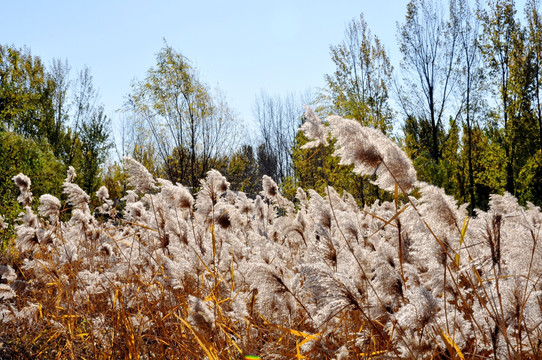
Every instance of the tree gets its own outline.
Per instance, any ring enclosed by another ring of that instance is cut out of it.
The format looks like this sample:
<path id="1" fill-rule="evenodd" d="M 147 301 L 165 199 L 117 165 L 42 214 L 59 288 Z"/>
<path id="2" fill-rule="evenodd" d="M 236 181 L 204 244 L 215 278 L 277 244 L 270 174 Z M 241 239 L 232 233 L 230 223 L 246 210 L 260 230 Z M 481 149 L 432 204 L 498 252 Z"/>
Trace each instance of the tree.
<path id="1" fill-rule="evenodd" d="M 3 130 L 12 131 L 27 137 L 37 140 L 45 139 L 51 142 L 55 126 L 54 110 L 52 104 L 52 96 L 55 84 L 48 76 L 40 58 L 31 54 L 30 50 L 26 49 L 22 50 L 7 46 L 0 46 L 0 119 Z"/>
<path id="2" fill-rule="evenodd" d="M 8 46 L 0 46 L 0 211 L 12 221 L 21 209 L 15 201 L 15 187 L 11 178 L 21 172 L 32 178 L 32 187 L 39 193 L 50 193 L 56 196 L 60 196 L 62 182 L 68 166 L 73 165 L 79 175 L 75 180 L 91 195 L 101 182 L 100 168 L 104 161 L 110 142 L 109 120 L 104 114 L 103 106 L 96 106 L 97 94 L 93 87 L 92 78 L 88 69 L 82 71 L 74 89 L 69 77 L 70 68 L 67 63 L 55 59 L 48 70 L 38 56 L 33 56 L 29 49 L 19 49 Z M 74 97 L 75 111 L 70 113 L 70 97 Z M 69 126 L 70 119 L 74 123 Z"/>
<path id="3" fill-rule="evenodd" d="M 340 194 L 346 191 L 352 195 L 362 207 L 377 200 L 389 199 L 383 191 L 379 191 L 378 187 L 369 182 L 370 179 L 352 172 L 353 165 L 339 165 L 340 159 L 332 155 L 335 150 L 336 139 L 328 139 L 329 145 L 325 146 L 321 145 L 316 148 L 307 149 L 302 147 L 309 141 L 302 131 L 298 131 L 293 149 L 293 162 L 296 182 L 295 187 L 290 184 L 286 184 L 291 193 L 284 193 L 290 198 L 295 197 L 295 190 L 299 187 L 306 189 L 313 189 L 323 196 L 327 194 L 328 186 L 334 187 Z"/>
<path id="4" fill-rule="evenodd" d="M 474 148 L 475 148 L 473 131 L 476 131 L 477 125 L 476 117 L 479 115 L 482 104 L 483 94 L 484 75 L 481 66 L 481 53 L 478 45 L 479 31 L 479 19 L 471 10 L 468 3 L 456 0 L 451 0 L 451 15 L 452 21 L 458 32 L 458 50 L 460 65 L 460 78 L 459 82 L 460 94 L 463 94 L 461 101 L 462 106 L 460 116 L 463 121 L 463 130 L 464 136 L 462 156 L 466 158 L 467 167 L 466 184 L 466 189 L 469 195 L 461 197 L 469 202 L 469 211 L 471 215 L 479 203 L 476 191 L 474 163 Z"/>
<path id="5" fill-rule="evenodd" d="M 99 106 L 91 115 L 90 119 L 81 124 L 79 135 L 81 143 L 82 159 L 80 170 L 80 181 L 84 190 L 89 194 L 93 194 L 101 186 L 101 165 L 105 163 L 107 153 L 112 148 L 111 136 L 110 121 L 104 113 L 104 106 Z"/>
<path id="6" fill-rule="evenodd" d="M 532 201 L 539 206 L 542 205 L 542 99 L 541 95 L 542 89 L 542 19 L 540 13 L 540 0 L 528 0 L 525 6 L 525 18 L 527 22 L 526 29 L 526 44 L 529 54 L 531 74 L 532 76 L 531 112 L 538 139 L 538 150 L 532 152 L 527 160 L 523 169 L 521 169 L 517 181 L 520 186 L 518 196 L 521 201 Z"/>
<path id="7" fill-rule="evenodd" d="M 53 59 L 50 69 L 47 75 L 48 81 L 52 83 L 51 102 L 51 109 L 52 125 L 49 130 L 47 136 L 48 140 L 52 147 L 55 156 L 64 159 L 67 148 L 66 143 L 68 139 L 66 128 L 70 117 L 70 106 L 69 99 L 71 87 L 70 72 L 70 67 L 66 59 L 63 63 L 60 59 Z"/>
<path id="8" fill-rule="evenodd" d="M 57 156 L 61 158 L 66 166 L 73 166 L 78 174 L 75 181 L 89 194 L 93 194 L 98 188 L 102 181 L 101 167 L 104 163 L 108 152 L 112 146 L 111 127 L 110 121 L 105 114 L 104 106 L 98 103 L 98 92 L 95 88 L 90 69 L 86 67 L 79 71 L 78 76 L 72 87 L 70 87 L 71 83 L 67 78 L 69 68 L 67 64 L 63 64 L 57 61 L 53 63 L 53 70 L 58 83 L 55 94 L 55 100 L 56 118 L 68 118 L 71 122 L 71 126 L 64 136 L 64 142 Z M 73 112 L 69 112 L 70 107 L 66 100 L 67 95 L 71 95 Z"/>
<path id="9" fill-rule="evenodd" d="M 391 81 L 392 67 L 386 52 L 378 37 L 372 35 L 362 13 L 358 19 L 353 19 L 346 27 L 344 40 L 340 44 L 330 46 L 330 54 L 335 66 L 335 72 L 325 75 L 327 87 L 319 96 L 319 113 L 332 114 L 354 119 L 363 125 L 376 128 L 387 134 L 391 131 L 393 114 L 389 101 L 388 89 Z M 298 186 L 305 188 L 313 188 L 325 195 L 328 184 L 340 191 L 345 190 L 352 194 L 362 205 L 380 198 L 377 188 L 371 184 L 368 177 L 355 175 L 350 172 L 351 168 L 338 165 L 338 160 L 332 156 L 334 145 L 332 141 L 327 148 L 321 147 L 315 150 L 300 149 L 308 140 L 301 134 L 297 134 L 293 154 L 294 159 L 295 177 Z"/>
<path id="10" fill-rule="evenodd" d="M 527 45 L 531 56 L 534 85 L 533 88 L 533 112 L 535 116 L 538 127 L 538 133 L 540 148 L 542 150 L 542 74 L 542 20 L 540 12 L 540 4 L 539 0 L 530 0 L 526 2 L 525 12 L 527 23 Z"/>
<path id="11" fill-rule="evenodd" d="M 196 189 L 199 185 L 199 179 L 204 177 L 206 172 L 217 165 L 217 158 L 231 150 L 239 136 L 235 136 L 237 131 L 236 122 L 232 113 L 220 94 L 212 96 L 209 87 L 199 80 L 196 70 L 191 65 L 187 58 L 167 45 L 156 55 L 157 65 L 149 69 L 144 80 L 133 83 L 126 110 L 131 112 L 138 123 L 138 131 L 149 130 L 149 134 L 144 136 L 149 140 L 148 146 L 152 147 L 160 160 L 164 174 L 169 180 L 182 183 Z"/>
<path id="12" fill-rule="evenodd" d="M 506 180 L 506 190 L 512 194 L 516 194 L 516 187 L 515 180 L 532 150 L 533 136 L 530 90 L 533 79 L 530 63 L 530 55 L 525 44 L 525 34 L 516 18 L 516 10 L 513 0 L 489 0 L 486 9 L 479 9 L 478 13 L 483 25 L 483 34 L 481 38 L 482 51 L 492 77 L 499 101 L 496 114 L 500 129 L 495 133 L 498 142 L 504 150 L 505 156 Z"/>
<path id="13" fill-rule="evenodd" d="M 97 99 L 98 95 L 93 83 L 93 79 L 89 68 L 85 67 L 79 72 L 73 88 L 71 92 L 72 94 L 73 112 L 71 115 L 71 130 L 68 135 L 70 144 L 67 148 L 63 159 L 66 165 L 78 168 L 81 157 L 81 139 L 78 135 L 84 124 L 90 122 L 94 114 L 97 110 Z"/>
<path id="14" fill-rule="evenodd" d="M 437 0 L 411 0 L 408 4 L 405 22 L 399 29 L 400 49 L 403 55 L 402 67 L 407 75 L 404 80 L 408 91 L 401 91 L 399 98 L 406 117 L 419 121 L 420 126 L 428 127 L 430 135 L 429 154 L 431 160 L 438 163 L 442 156 L 443 145 L 445 138 L 444 122 L 447 114 L 455 117 L 460 106 L 453 104 L 454 94 L 457 84 L 458 34 L 453 22 L 447 21 L 443 13 L 442 3 Z"/>
<path id="15" fill-rule="evenodd" d="M 308 94 L 297 96 L 292 94 L 282 97 L 278 96 L 272 97 L 263 91 L 261 92 L 254 102 L 254 114 L 260 130 L 262 145 L 258 147 L 258 157 L 261 169 L 261 175 L 269 175 L 279 183 L 285 178 L 293 175 L 292 158 L 292 149 L 295 137 L 303 115 L 303 103 L 310 103 L 310 95 Z"/>
<path id="16" fill-rule="evenodd" d="M 274 179 L 278 179 L 278 163 L 276 155 L 264 142 L 258 146 L 257 151 L 257 156 L 258 172 L 260 179 L 264 174 Z"/>
<path id="17" fill-rule="evenodd" d="M 255 156 L 253 147 L 250 145 L 243 145 L 240 149 L 235 152 L 230 158 L 225 174 L 230 183 L 230 189 L 234 191 L 242 191 L 253 197 L 257 194 L 261 187 L 261 177 L 258 171 L 258 164 Z"/>
<path id="18" fill-rule="evenodd" d="M 386 133 L 391 131 L 393 112 L 388 102 L 388 90 L 393 69 L 385 50 L 378 37 L 372 35 L 361 13 L 359 20 L 353 19 L 348 25 L 345 31 L 345 40 L 339 44 L 330 46 L 330 52 L 336 67 L 335 73 L 325 75 L 327 86 L 327 96 L 329 103 L 329 112 L 357 120 L 363 125 L 377 128 Z"/>
<path id="19" fill-rule="evenodd" d="M 64 165 L 56 158 L 47 143 L 39 143 L 15 133 L 6 131 L 0 131 L 0 215 L 4 216 L 8 223 L 13 224 L 19 213 L 23 210 L 17 200 L 19 191 L 12 179 L 16 174 L 23 173 L 32 179 L 31 190 L 36 195 L 48 193 L 60 198 L 62 181 L 65 177 Z M 0 247 L 5 244 L 12 232 L 12 227 L 10 231 L 4 232 L 0 231 Z M 33 204 L 37 203 L 36 197 Z"/>

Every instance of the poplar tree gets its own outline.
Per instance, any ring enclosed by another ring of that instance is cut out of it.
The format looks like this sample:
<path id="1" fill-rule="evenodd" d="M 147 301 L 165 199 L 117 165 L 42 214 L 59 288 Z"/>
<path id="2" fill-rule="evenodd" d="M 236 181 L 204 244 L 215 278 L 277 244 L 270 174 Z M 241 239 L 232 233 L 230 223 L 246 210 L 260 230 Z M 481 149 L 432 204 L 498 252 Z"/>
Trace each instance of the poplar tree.
<path id="1" fill-rule="evenodd" d="M 458 53 L 458 30 L 453 21 L 449 21 L 445 14 L 442 2 L 430 0 L 412 0 L 408 3 L 405 21 L 398 29 L 398 36 L 403 57 L 402 66 L 405 75 L 404 80 L 405 87 L 401 90 L 399 96 L 403 111 L 409 120 L 419 122 L 419 127 L 427 128 L 427 143 L 430 159 L 437 164 L 442 158 L 443 148 L 446 136 L 445 131 L 445 125 L 450 115 L 455 119 L 459 107 L 456 102 Z"/>
<path id="2" fill-rule="evenodd" d="M 452 11 L 450 15 L 458 30 L 458 49 L 460 65 L 459 84 L 462 104 L 460 117 L 463 122 L 463 136 L 461 156 L 466 162 L 465 190 L 461 192 L 462 200 L 469 201 L 469 211 L 472 215 L 474 210 L 484 199 L 479 199 L 475 177 L 475 165 L 478 170 L 480 165 L 476 163 L 476 151 L 480 144 L 476 144 L 476 132 L 480 131 L 478 119 L 481 115 L 481 109 L 483 105 L 484 75 L 482 68 L 482 57 L 478 43 L 478 39 L 480 35 L 480 23 L 478 18 L 471 8 L 468 2 L 457 0 L 450 0 Z"/>
<path id="3" fill-rule="evenodd" d="M 478 13 L 483 26 L 481 45 L 485 60 L 489 69 L 498 101 L 498 105 L 495 113 L 497 126 L 497 130 L 493 132 L 499 145 L 503 148 L 505 154 L 504 165 L 506 173 L 506 181 L 505 190 L 512 194 L 516 194 L 516 180 L 529 155 L 532 151 L 534 130 L 532 118 L 530 90 L 533 83 L 532 68 L 530 64 L 530 55 L 526 44 L 525 33 L 516 17 L 515 4 L 513 0 L 489 0 L 486 8 L 480 9 Z"/>
<path id="4" fill-rule="evenodd" d="M 362 13 L 358 19 L 354 19 L 346 26 L 344 40 L 338 44 L 330 46 L 330 54 L 335 66 L 335 72 L 325 75 L 327 86 L 320 95 L 320 114 L 334 114 L 358 121 L 361 125 L 376 128 L 389 135 L 392 129 L 393 112 L 389 102 L 389 90 L 393 68 L 383 45 L 377 36 L 372 35 Z M 339 160 L 331 155 L 334 150 L 334 141 L 327 147 L 320 147 L 316 149 L 300 149 L 307 141 L 302 134 L 297 134 L 293 153 L 294 167 L 299 186 L 306 188 L 313 188 L 325 195 L 328 184 L 340 191 L 345 190 L 352 194 L 361 205 L 371 203 L 382 196 L 377 187 L 370 183 L 368 176 L 352 174 L 350 166 L 339 165 Z"/>
<path id="5" fill-rule="evenodd" d="M 370 126 L 378 129 L 385 133 L 389 133 L 392 127 L 393 112 L 388 102 L 389 98 L 388 90 L 390 85 L 393 68 L 383 45 L 377 36 L 373 36 L 362 13 L 358 19 L 353 19 L 347 26 L 345 32 L 345 39 L 339 44 L 330 46 L 330 53 L 335 66 L 335 71 L 331 74 L 326 74 L 325 79 L 327 83 L 327 88 L 324 97 L 329 101 L 328 112 L 356 120 L 364 126 Z"/>

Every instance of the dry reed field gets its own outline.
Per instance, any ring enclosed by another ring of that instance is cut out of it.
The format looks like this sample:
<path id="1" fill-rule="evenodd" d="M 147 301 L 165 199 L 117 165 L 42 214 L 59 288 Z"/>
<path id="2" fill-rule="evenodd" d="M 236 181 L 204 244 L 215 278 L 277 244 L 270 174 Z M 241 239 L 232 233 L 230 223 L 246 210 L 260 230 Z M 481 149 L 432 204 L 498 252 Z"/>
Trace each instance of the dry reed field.
<path id="1" fill-rule="evenodd" d="M 351 195 L 328 188 L 324 197 L 312 190 L 298 189 L 295 204 L 284 198 L 272 178 L 263 177 L 261 194 L 254 199 L 229 190 L 229 182 L 217 171 L 210 171 L 194 196 L 184 186 L 155 178 L 131 157 L 124 160 L 131 187 L 119 210 L 103 186 L 97 193 L 101 206 L 90 209 L 89 196 L 73 183 L 74 171 L 69 171 L 63 186 L 67 204 L 48 194 L 40 195 L 38 207 L 31 191 L 31 180 L 21 173 L 13 178 L 20 190 L 19 202 L 24 206 L 12 245 L 2 255 L 0 294 L 0 358 L 12 359 L 367 359 L 542 359 L 542 258 L 541 235 L 542 213 L 532 204 L 522 208 L 511 194 L 491 196 L 489 212 L 478 211 L 473 218 L 441 189 L 418 181 L 410 160 L 399 147 L 381 133 L 340 117 L 328 117 L 324 123 L 308 108 L 303 129 L 311 141 L 306 147 L 327 146 L 328 135 L 338 140 L 336 154 L 343 164 L 353 164 L 355 173 L 373 175 L 375 185 L 391 193 L 394 200 L 360 208 Z"/>

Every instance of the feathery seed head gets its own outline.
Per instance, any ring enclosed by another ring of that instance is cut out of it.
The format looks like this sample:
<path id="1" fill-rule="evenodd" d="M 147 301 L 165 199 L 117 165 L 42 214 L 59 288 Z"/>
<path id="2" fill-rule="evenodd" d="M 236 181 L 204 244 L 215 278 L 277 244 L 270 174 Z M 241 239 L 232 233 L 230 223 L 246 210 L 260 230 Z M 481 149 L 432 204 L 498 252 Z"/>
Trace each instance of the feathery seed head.
<path id="1" fill-rule="evenodd" d="M 416 181 L 416 173 L 408 156 L 392 141 L 386 137 L 383 133 L 376 129 L 361 126 L 357 121 L 344 119 L 338 116 L 331 116 L 327 118 L 332 136 L 337 139 L 337 147 L 333 155 L 340 157 L 340 164 L 345 165 L 354 164 L 354 172 L 363 175 L 372 175 L 376 172 L 378 178 L 374 183 L 384 190 L 393 191 L 396 183 L 407 192 L 412 190 Z"/>
<path id="2" fill-rule="evenodd" d="M 20 192 L 19 198 L 18 196 L 17 201 L 25 206 L 29 206 L 32 201 L 32 192 L 30 192 L 31 181 L 29 177 L 21 173 L 13 177 L 13 180 L 19 188 Z"/>
<path id="3" fill-rule="evenodd" d="M 130 157 L 124 157 L 124 163 L 127 168 L 128 176 L 128 181 L 129 185 L 133 187 L 141 193 L 145 193 L 156 190 L 155 180 L 148 170 L 142 165 L 134 159 Z"/>
<path id="4" fill-rule="evenodd" d="M 13 177 L 13 180 L 18 187 L 19 187 L 20 191 L 28 191 L 30 187 L 31 183 L 31 181 L 29 177 L 21 173 L 19 173 L 19 174 Z"/>
<path id="5" fill-rule="evenodd" d="M 67 171 L 67 176 L 65 180 L 65 182 L 71 183 L 76 176 L 76 174 L 75 170 L 73 166 L 69 166 L 68 170 Z"/>
<path id="6" fill-rule="evenodd" d="M 61 206 L 60 200 L 54 196 L 49 194 L 45 194 L 40 197 L 40 205 L 38 209 L 39 214 L 43 217 L 48 217 L 54 224 L 58 219 Z"/>
<path id="7" fill-rule="evenodd" d="M 264 175 L 262 179 L 263 195 L 266 197 L 272 198 L 278 195 L 279 193 L 277 184 L 274 182 L 272 178 L 266 175 Z"/>
<path id="8" fill-rule="evenodd" d="M 68 195 L 68 203 L 75 207 L 79 209 L 88 208 L 88 204 L 90 200 L 90 198 L 88 194 L 76 184 L 71 182 L 66 181 L 63 185 L 63 193 Z"/>
<path id="9" fill-rule="evenodd" d="M 108 198 L 109 200 L 109 194 L 108 190 L 105 186 L 101 186 L 97 192 L 96 191 L 96 195 L 100 201 L 105 202 Z"/>
<path id="10" fill-rule="evenodd" d="M 324 126 L 321 120 L 314 112 L 311 108 L 307 106 L 306 111 L 304 115 L 304 119 L 303 123 L 300 128 L 300 131 L 304 131 L 305 135 L 310 141 L 301 147 L 303 149 L 315 148 L 321 145 L 324 146 L 328 146 L 327 138 L 328 132 Z"/>

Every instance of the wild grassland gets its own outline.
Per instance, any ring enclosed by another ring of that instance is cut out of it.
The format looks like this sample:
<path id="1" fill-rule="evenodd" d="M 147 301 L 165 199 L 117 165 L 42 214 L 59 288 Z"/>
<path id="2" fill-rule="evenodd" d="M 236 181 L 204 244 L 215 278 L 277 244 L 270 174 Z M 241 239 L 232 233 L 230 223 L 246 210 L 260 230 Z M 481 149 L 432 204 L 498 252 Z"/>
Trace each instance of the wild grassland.
<path id="1" fill-rule="evenodd" d="M 459 206 L 439 188 L 418 182 L 409 158 L 394 144 L 378 132 L 334 116 L 323 123 L 309 110 L 303 128 L 312 141 L 309 146 L 325 145 L 328 132 L 338 140 L 337 155 L 357 173 L 377 175 L 374 183 L 393 194 L 394 200 L 360 208 L 349 194 L 339 195 L 331 186 L 324 197 L 311 190 L 298 189 L 296 205 L 284 198 L 271 178 L 264 177 L 262 193 L 255 200 L 229 190 L 227 180 L 216 171 L 210 171 L 195 198 L 181 185 L 154 178 L 132 158 L 125 161 L 132 189 L 123 200 L 124 211 L 117 210 L 104 187 L 97 193 L 102 205 L 95 209 L 89 208 L 89 196 L 73 183 L 74 172 L 70 171 L 63 186 L 68 206 L 50 195 L 42 195 L 35 214 L 30 179 L 21 174 L 13 178 L 21 191 L 18 201 L 25 207 L 12 245 L 2 255 L 0 295 L 0 358 L 153 359 L 242 359 L 250 355 L 266 359 L 358 359 L 385 358 L 412 359 L 533 359 L 542 357 L 542 284 L 541 211 L 533 205 L 522 208 L 510 194 L 492 196 L 489 212 L 478 212 L 475 218 L 467 217 L 466 206 Z"/>

